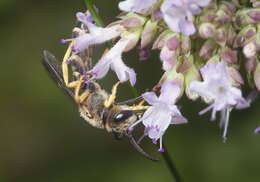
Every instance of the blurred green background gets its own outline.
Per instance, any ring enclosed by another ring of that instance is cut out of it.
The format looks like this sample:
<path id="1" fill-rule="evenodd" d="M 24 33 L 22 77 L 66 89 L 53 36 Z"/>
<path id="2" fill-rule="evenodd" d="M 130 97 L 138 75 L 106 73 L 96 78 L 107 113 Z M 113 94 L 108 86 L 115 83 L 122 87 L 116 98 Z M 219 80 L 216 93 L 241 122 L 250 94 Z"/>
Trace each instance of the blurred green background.
<path id="1" fill-rule="evenodd" d="M 149 153 L 160 158 L 161 162 L 155 163 L 147 160 L 135 151 L 126 139 L 119 141 L 115 140 L 113 136 L 101 130 L 93 128 L 80 118 L 77 108 L 73 103 L 54 83 L 47 75 L 40 62 L 43 50 L 48 49 L 61 59 L 67 47 L 59 43 L 61 38 L 69 38 L 74 24 L 76 11 L 85 11 L 83 0 L 68 0 L 58 1 L 47 0 L 41 1 L 19 0 L 0 0 L 0 36 L 1 70 L 0 74 L 1 88 L 0 97 L 1 107 L 0 112 L 1 116 L 0 129 L 0 182 L 58 182 L 109 181 L 113 182 L 132 181 L 147 181 L 151 182 L 166 181 L 172 181 L 172 177 L 159 153 L 156 146 L 152 145 L 150 140 L 146 138 L 142 147 Z M 235 181 L 240 182 L 248 181 L 252 182 L 259 181 L 260 147 L 260 136 L 254 136 L 253 131 L 260 123 L 260 113 L 257 109 L 260 105 L 259 101 L 255 102 L 250 109 L 232 112 L 227 142 L 223 143 L 221 139 L 222 132 L 218 127 L 217 122 L 209 122 L 209 113 L 200 117 L 196 113 L 206 106 L 198 102 L 194 103 L 184 99 L 179 103 L 182 107 L 182 112 L 189 120 L 188 124 L 169 128 L 164 136 L 164 141 L 184 181 L 217 182 Z M 162 72 L 159 68 L 161 66 L 156 53 L 148 61 L 140 62 L 136 55 L 129 54 L 125 60 L 128 65 L 135 67 L 138 74 L 137 88 L 140 92 L 150 88 L 158 81 Z M 113 17 L 119 13 L 117 6 L 118 1 L 95 0 L 94 2 L 99 9 L 100 14 L 106 23 L 113 21 Z M 133 97 L 125 84 L 119 88 L 119 100 L 126 100 Z M 109 91 L 116 79 L 112 73 L 102 81 L 102 86 Z"/>

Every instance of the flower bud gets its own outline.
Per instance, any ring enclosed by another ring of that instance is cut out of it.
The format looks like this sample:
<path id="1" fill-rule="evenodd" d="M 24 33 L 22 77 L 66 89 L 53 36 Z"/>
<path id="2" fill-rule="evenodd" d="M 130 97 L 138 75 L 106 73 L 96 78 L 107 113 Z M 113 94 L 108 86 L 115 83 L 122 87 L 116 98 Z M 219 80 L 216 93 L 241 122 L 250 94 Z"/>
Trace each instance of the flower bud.
<path id="1" fill-rule="evenodd" d="M 165 39 L 166 35 L 171 34 L 172 34 L 171 30 L 167 29 L 169 30 L 166 30 L 160 34 L 156 40 L 155 40 L 153 45 L 152 47 L 153 51 L 155 49 L 160 49 L 164 46 L 166 41 Z"/>
<path id="2" fill-rule="evenodd" d="M 258 90 L 260 90 L 260 64 L 258 64 L 254 73 L 254 78 L 255 84 Z"/>
<path id="3" fill-rule="evenodd" d="M 214 24 L 210 23 L 202 23 L 199 27 L 199 34 L 201 38 L 207 39 L 213 37 L 215 33 L 216 29 Z"/>
<path id="4" fill-rule="evenodd" d="M 232 17 L 234 16 L 236 8 L 235 7 L 233 4 L 225 1 L 222 1 L 219 6 L 219 8 L 217 12 L 216 11 L 216 16 L 215 21 L 218 22 L 219 25 L 223 25 L 227 23 L 232 21 Z"/>
<path id="5" fill-rule="evenodd" d="M 234 26 L 230 26 L 227 33 L 227 46 L 228 44 L 231 48 L 234 44 L 234 41 L 237 35 L 236 30 L 232 27 Z"/>
<path id="6" fill-rule="evenodd" d="M 205 59 L 207 60 L 208 59 L 212 56 L 212 54 L 216 48 L 217 44 L 212 39 L 208 39 L 210 40 L 205 41 L 200 50 L 199 56 L 200 56 Z"/>
<path id="7" fill-rule="evenodd" d="M 126 28 L 126 29 L 138 27 L 143 26 L 146 21 L 146 18 L 135 13 L 129 13 L 124 16 L 119 17 L 123 20 L 120 23 L 120 25 Z"/>
<path id="8" fill-rule="evenodd" d="M 175 82 L 180 86 L 181 90 L 179 98 L 181 98 L 183 94 L 184 90 L 184 75 L 181 73 L 177 73 L 176 69 L 180 66 L 177 64 L 176 64 L 171 71 L 165 73 L 165 76 L 166 80 Z"/>
<path id="9" fill-rule="evenodd" d="M 151 43 L 154 38 L 157 31 L 157 21 L 152 22 L 151 20 L 150 20 L 146 22 L 144 29 L 141 36 L 141 49 L 142 49 L 148 45 L 150 43 Z"/>
<path id="10" fill-rule="evenodd" d="M 259 23 L 260 21 L 260 9 L 258 8 L 253 9 L 251 11 L 251 8 L 247 14 L 247 15 L 251 18 L 257 23 Z"/>
<path id="11" fill-rule="evenodd" d="M 239 87 L 244 84 L 244 81 L 241 75 L 235 68 L 230 66 L 230 67 L 227 68 L 227 71 L 229 75 L 232 80 L 232 85 L 236 87 Z"/>
<path id="12" fill-rule="evenodd" d="M 250 2 L 251 2 L 253 7 L 260 7 L 260 1 L 258 0 L 250 0 Z"/>
<path id="13" fill-rule="evenodd" d="M 160 58 L 163 63 L 163 70 L 168 71 L 170 71 L 176 63 L 177 61 L 178 55 L 177 51 L 173 50 L 171 50 L 167 47 L 169 46 L 164 46 L 161 51 L 160 54 Z"/>
<path id="14" fill-rule="evenodd" d="M 221 57 L 217 54 L 215 55 L 208 60 L 206 64 L 211 64 L 215 65 L 219 63 L 221 61 Z"/>
<path id="15" fill-rule="evenodd" d="M 215 39 L 215 40 L 220 46 L 224 47 L 225 46 L 227 41 L 227 37 L 228 29 L 230 27 L 224 26 L 221 27 L 216 30 Z"/>
<path id="16" fill-rule="evenodd" d="M 222 60 L 226 62 L 229 65 L 236 64 L 238 61 L 237 55 L 237 51 L 233 50 L 229 49 L 231 48 L 226 47 L 224 48 L 222 48 L 219 54 Z"/>
<path id="17" fill-rule="evenodd" d="M 258 60 L 257 57 L 253 57 L 249 59 L 246 59 L 245 65 L 246 71 L 248 76 L 250 76 L 253 71 L 254 73 L 258 64 Z"/>
<path id="18" fill-rule="evenodd" d="M 238 29 L 242 28 L 247 25 L 252 24 L 250 25 L 255 25 L 259 23 L 260 21 L 260 9 L 258 8 L 251 8 L 249 9 L 245 9 L 239 10 L 236 14 L 235 25 Z"/>
<path id="19" fill-rule="evenodd" d="M 137 42 L 138 42 L 142 31 L 142 27 L 138 27 L 140 28 L 135 28 L 134 31 L 128 32 L 130 31 L 125 31 L 121 33 L 121 37 L 125 39 L 128 39 L 129 41 L 127 45 L 124 50 L 124 52 L 127 52 L 136 46 Z"/>
<path id="20" fill-rule="evenodd" d="M 240 30 L 240 31 L 234 41 L 233 48 L 243 47 L 246 44 L 253 39 L 256 34 L 256 30 L 257 31 L 255 26 L 251 25 L 248 25 L 246 26 Z"/>
<path id="21" fill-rule="evenodd" d="M 193 56 L 189 56 L 183 63 L 182 66 L 184 66 L 186 68 L 183 73 L 184 73 L 185 79 L 185 92 L 188 98 L 192 100 L 196 100 L 199 96 L 198 94 L 194 92 L 190 92 L 190 87 L 189 87 L 191 82 L 195 80 L 200 81 L 201 79 L 199 71 L 196 67 L 193 62 Z"/>
<path id="22" fill-rule="evenodd" d="M 251 58 L 256 56 L 258 49 L 257 51 L 257 47 L 256 45 L 253 41 L 247 44 L 243 47 L 243 51 L 244 55 L 248 58 Z"/>

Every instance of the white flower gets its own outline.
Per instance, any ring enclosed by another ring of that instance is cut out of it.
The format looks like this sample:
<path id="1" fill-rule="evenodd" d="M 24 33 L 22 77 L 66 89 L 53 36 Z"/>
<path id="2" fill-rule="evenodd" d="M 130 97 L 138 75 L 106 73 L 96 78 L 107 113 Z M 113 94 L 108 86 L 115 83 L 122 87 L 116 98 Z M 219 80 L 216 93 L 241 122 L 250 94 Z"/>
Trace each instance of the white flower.
<path id="1" fill-rule="evenodd" d="M 161 11 L 164 19 L 166 23 L 172 31 L 179 33 L 180 32 L 188 36 L 194 34 L 196 30 L 195 27 L 192 22 L 193 15 L 195 15 L 200 14 L 201 10 L 200 11 L 200 7 L 204 7 L 208 5 L 211 0 L 165 0 L 162 5 L 161 7 Z"/>
<path id="2" fill-rule="evenodd" d="M 114 71 L 115 71 L 118 77 L 118 79 L 122 82 L 126 82 L 124 81 L 130 80 L 131 85 L 134 85 L 136 81 L 136 75 L 134 70 L 126 66 L 122 60 L 122 54 L 124 50 L 129 42 L 129 40 L 121 38 L 108 52 L 107 52 L 89 72 L 94 76 L 92 77 L 96 79 L 100 79 L 102 78 L 106 75 L 110 67 Z"/>
<path id="3" fill-rule="evenodd" d="M 148 135 L 153 141 L 155 144 L 158 139 L 160 139 L 160 147 L 158 151 L 158 152 L 162 152 L 164 151 L 162 147 L 162 137 L 169 126 L 171 124 L 180 124 L 187 123 L 187 120 L 181 114 L 175 103 L 180 94 L 180 87 L 175 82 L 165 81 L 161 89 L 161 93 L 159 97 L 158 98 L 154 92 L 147 92 L 143 94 L 142 95 L 143 98 L 151 105 L 144 114 L 141 119 L 132 125 L 129 129 L 132 130 L 134 126 L 141 122 L 143 122 L 143 123 L 145 127 L 145 132 L 143 137 Z"/>
<path id="4" fill-rule="evenodd" d="M 224 126 L 224 131 L 223 138 L 225 141 L 229 119 L 230 112 L 232 108 L 242 109 L 249 106 L 248 102 L 242 97 L 242 93 L 240 89 L 232 86 L 231 80 L 227 72 L 226 64 L 222 61 L 216 65 L 210 64 L 206 65 L 200 69 L 202 77 L 204 81 L 203 82 L 199 81 L 195 81 L 191 82 L 190 87 L 190 91 L 196 93 L 202 97 L 213 100 L 212 104 L 200 112 L 199 114 L 203 114 L 212 109 L 211 120 L 216 120 L 216 111 L 221 111 L 221 117 L 220 126 Z"/>
<path id="5" fill-rule="evenodd" d="M 99 27 L 92 23 L 88 16 L 86 14 L 79 12 L 76 15 L 79 21 L 80 21 L 85 25 L 88 27 L 89 32 L 72 39 L 62 40 L 63 43 L 66 43 L 64 42 L 75 40 L 75 44 L 73 46 L 73 51 L 75 51 L 75 53 L 78 53 L 83 51 L 89 47 L 90 45 L 94 45 L 103 43 L 108 41 L 119 36 L 120 36 L 121 33 L 123 29 L 124 28 L 120 25 L 116 25 L 111 27 L 105 28 Z"/>
<path id="6" fill-rule="evenodd" d="M 130 12 L 134 12 L 141 13 L 142 10 L 147 8 L 151 6 L 156 3 L 156 0 L 126 0 L 119 3 L 119 9 L 122 11 Z"/>

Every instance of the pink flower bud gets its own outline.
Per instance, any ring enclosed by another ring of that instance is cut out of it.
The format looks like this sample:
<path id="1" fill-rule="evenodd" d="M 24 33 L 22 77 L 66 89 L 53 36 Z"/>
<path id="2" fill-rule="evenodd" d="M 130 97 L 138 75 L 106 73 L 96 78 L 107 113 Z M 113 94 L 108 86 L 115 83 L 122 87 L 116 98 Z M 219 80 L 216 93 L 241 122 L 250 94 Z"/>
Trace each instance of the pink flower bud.
<path id="1" fill-rule="evenodd" d="M 127 18 L 123 20 L 121 20 L 123 21 L 119 24 L 126 28 L 131 28 L 141 26 L 143 22 L 139 19 L 136 17 L 131 17 Z"/>
<path id="2" fill-rule="evenodd" d="M 251 9 L 253 10 L 249 10 L 249 12 L 247 14 L 249 17 L 258 22 L 260 21 L 260 9 Z"/>
<path id="3" fill-rule="evenodd" d="M 205 38 L 203 39 L 207 39 L 210 38 L 214 36 L 216 29 L 215 31 L 215 26 L 211 23 L 202 23 L 199 27 L 199 33 L 200 37 Z"/>
<path id="4" fill-rule="evenodd" d="M 167 40 L 166 44 L 169 50 L 173 50 L 172 51 L 177 49 L 179 45 L 179 39 L 177 35 L 175 35 L 173 36 Z"/>
<path id="5" fill-rule="evenodd" d="M 258 49 L 257 51 L 257 47 L 256 45 L 253 41 L 247 44 L 243 47 L 243 51 L 244 55 L 248 58 L 251 58 L 256 56 Z"/>
<path id="6" fill-rule="evenodd" d="M 242 47 L 246 44 L 247 44 L 253 39 L 256 34 L 256 27 L 252 25 L 248 25 L 244 27 L 243 27 L 238 34 L 234 41 L 233 47 L 235 48 Z"/>
<path id="7" fill-rule="evenodd" d="M 255 84 L 258 90 L 260 90 L 260 64 L 258 64 L 256 68 L 256 71 L 254 73 L 254 78 Z"/>
<path id="8" fill-rule="evenodd" d="M 171 34 L 173 33 L 169 30 L 165 30 L 167 31 L 162 32 L 155 41 L 152 47 L 153 51 L 155 49 L 161 49 L 165 44 L 166 40 L 165 39 L 166 35 Z"/>
<path id="9" fill-rule="evenodd" d="M 239 87 L 244 84 L 244 81 L 241 75 L 236 69 L 232 67 L 228 67 L 227 71 L 229 75 L 232 79 L 232 85 L 236 87 Z"/>
<path id="10" fill-rule="evenodd" d="M 182 67 L 185 67 L 185 71 L 183 72 L 185 77 L 185 92 L 188 98 L 192 100 L 196 100 L 199 96 L 198 94 L 190 91 L 190 84 L 191 82 L 197 80 L 195 81 L 200 81 L 201 79 L 199 71 L 196 67 L 193 62 L 193 56 L 190 56 L 183 62 Z"/>
<path id="11" fill-rule="evenodd" d="M 236 64 L 238 61 L 237 55 L 237 51 L 232 50 L 229 48 L 223 48 L 220 53 L 220 56 L 224 62 L 225 61 L 228 65 Z"/>
<path id="12" fill-rule="evenodd" d="M 248 76 L 251 75 L 252 72 L 255 72 L 256 68 L 258 64 L 258 60 L 257 57 L 253 57 L 249 59 L 246 59 L 245 66 Z"/>
<path id="13" fill-rule="evenodd" d="M 149 20 L 145 25 L 144 29 L 141 36 L 141 49 L 142 49 L 148 45 L 150 43 L 151 43 L 154 38 L 155 35 L 157 31 L 157 22 L 151 22 L 151 20 Z"/>
<path id="14" fill-rule="evenodd" d="M 200 51 L 199 56 L 200 56 L 205 59 L 207 60 L 208 59 L 212 56 L 212 54 L 215 49 L 217 45 L 212 39 L 210 39 L 205 42 L 204 43 L 201 48 Z"/>
<path id="15" fill-rule="evenodd" d="M 146 18 L 143 16 L 139 15 L 135 13 L 128 13 L 128 14 L 120 16 L 119 18 L 122 19 L 120 23 L 120 25 L 121 25 L 128 29 L 129 28 L 131 28 L 143 26 L 146 21 Z"/>
<path id="16" fill-rule="evenodd" d="M 218 28 L 215 35 L 215 40 L 219 45 L 223 47 L 225 46 L 227 41 L 228 27 L 223 27 L 225 26 Z"/>

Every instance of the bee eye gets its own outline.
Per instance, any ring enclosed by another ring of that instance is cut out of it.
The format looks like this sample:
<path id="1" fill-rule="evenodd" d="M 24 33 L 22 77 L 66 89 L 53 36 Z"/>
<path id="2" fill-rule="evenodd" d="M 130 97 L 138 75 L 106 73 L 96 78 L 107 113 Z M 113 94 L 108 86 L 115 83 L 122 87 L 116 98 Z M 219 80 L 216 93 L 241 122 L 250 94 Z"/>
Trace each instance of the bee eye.
<path id="1" fill-rule="evenodd" d="M 126 120 L 131 116 L 132 116 L 133 113 L 130 111 L 123 111 L 119 113 L 117 113 L 114 117 L 114 121 L 115 123 L 119 123 L 125 121 Z"/>

